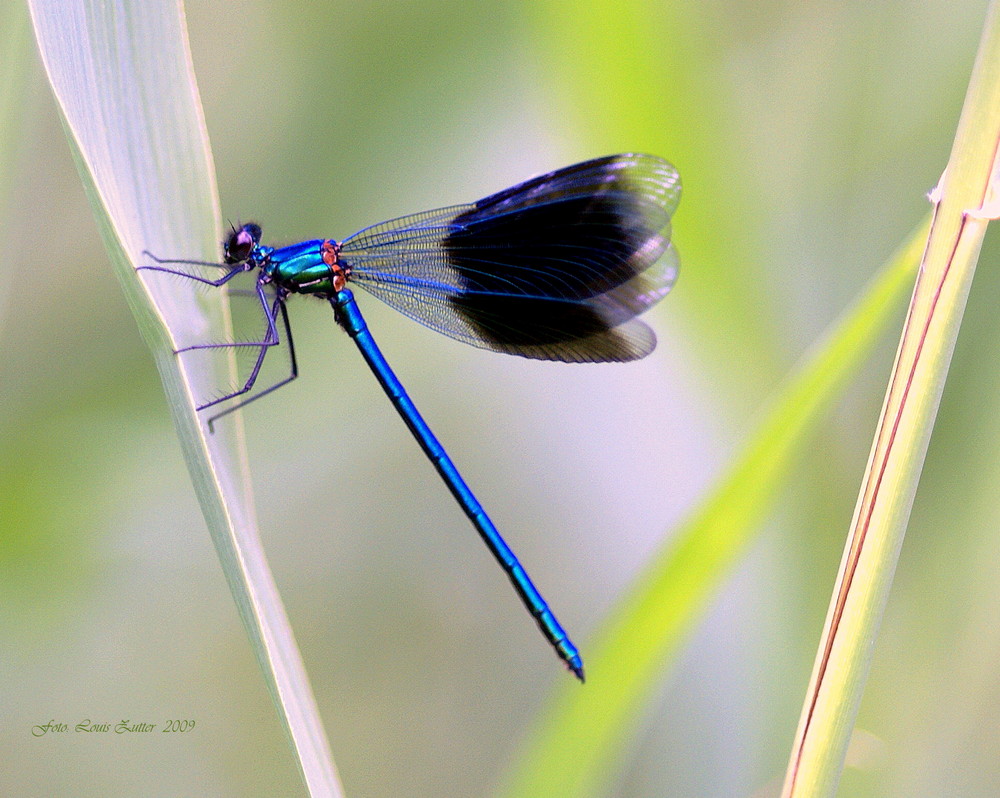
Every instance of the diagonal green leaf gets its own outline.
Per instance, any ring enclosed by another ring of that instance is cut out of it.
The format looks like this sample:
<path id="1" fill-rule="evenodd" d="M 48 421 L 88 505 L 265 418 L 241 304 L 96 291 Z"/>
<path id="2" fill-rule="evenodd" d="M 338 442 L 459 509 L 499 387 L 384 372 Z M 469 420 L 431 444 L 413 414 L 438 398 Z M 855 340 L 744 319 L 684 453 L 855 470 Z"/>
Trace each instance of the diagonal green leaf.
<path id="1" fill-rule="evenodd" d="M 803 449 L 829 406 L 856 373 L 901 306 L 926 236 L 926 224 L 921 226 L 888 262 L 861 297 L 814 350 L 801 369 L 786 382 L 760 428 L 705 503 L 695 511 L 635 583 L 587 648 L 587 687 L 563 686 L 524 749 L 525 753 L 504 794 L 512 798 L 559 795 L 580 798 L 606 794 L 608 783 L 620 768 L 630 730 L 641 718 L 644 706 L 662 680 L 666 669 L 675 661 L 688 632 L 699 619 L 724 577 L 757 534 L 798 453 Z"/>
<path id="2" fill-rule="evenodd" d="M 226 330 L 229 312 L 220 291 L 201 296 L 185 281 L 141 280 L 136 271 L 144 250 L 173 257 L 217 260 L 220 222 L 213 166 L 193 72 L 180 3 L 166 0 L 30 0 L 29 6 L 39 48 L 83 182 L 117 276 L 158 367 L 195 490 L 232 593 L 311 795 L 338 795 L 342 793 L 302 662 L 265 558 L 257 530 L 241 428 L 237 423 L 211 436 L 194 409 L 193 395 L 206 396 L 208 386 L 229 384 L 231 364 L 207 362 L 196 369 L 174 354 L 179 336 L 206 338 L 210 330 Z"/>

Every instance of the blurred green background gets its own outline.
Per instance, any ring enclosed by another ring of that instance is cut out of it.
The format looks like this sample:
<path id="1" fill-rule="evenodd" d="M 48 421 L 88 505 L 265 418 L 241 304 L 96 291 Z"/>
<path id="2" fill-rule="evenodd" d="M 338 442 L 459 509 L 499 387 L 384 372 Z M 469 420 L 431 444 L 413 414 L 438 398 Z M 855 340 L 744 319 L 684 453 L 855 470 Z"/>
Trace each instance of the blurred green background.
<path id="1" fill-rule="evenodd" d="M 653 151 L 678 165 L 686 188 L 674 229 L 683 264 L 676 291 L 650 315 L 661 346 L 637 365 L 581 367 L 534 363 L 476 351 L 422 329 L 370 299 L 359 298 L 390 363 L 581 646 L 648 557 L 727 467 L 785 376 L 922 216 L 948 153 L 985 10 L 985 2 L 708 2 L 694 3 L 429 2 L 189 4 L 191 47 L 228 219 L 261 221 L 272 243 L 346 234 L 387 217 L 480 197 L 539 172 L 611 151 Z M 150 356 L 112 276 L 35 52 L 28 45 L 4 72 L 18 107 L 0 143 L 0 234 L 7 278 L 0 283 L 0 705 L 1 795 L 298 795 L 304 792 L 201 519 Z M 556 680 L 568 678 L 322 303 L 293 303 L 302 377 L 246 414 L 262 530 L 349 796 L 490 795 Z M 839 794 L 846 796 L 993 796 L 1000 786 L 999 461 L 996 240 L 987 238 Z M 609 795 L 633 797 L 777 794 L 897 339 L 894 328 L 801 460 L 762 536 L 723 589 L 629 743 L 629 759 Z M 32 725 L 86 720 L 197 721 L 189 735 L 31 737 Z"/>

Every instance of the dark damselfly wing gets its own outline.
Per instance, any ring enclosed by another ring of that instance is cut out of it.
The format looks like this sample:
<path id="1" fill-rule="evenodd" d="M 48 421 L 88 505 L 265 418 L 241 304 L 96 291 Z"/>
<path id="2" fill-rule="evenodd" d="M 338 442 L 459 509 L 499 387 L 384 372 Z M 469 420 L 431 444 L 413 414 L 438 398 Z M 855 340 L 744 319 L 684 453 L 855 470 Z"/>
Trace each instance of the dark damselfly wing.
<path id="1" fill-rule="evenodd" d="M 532 358 L 573 362 L 627 361 L 643 357 L 655 348 L 655 334 L 636 317 L 664 297 L 676 279 L 679 260 L 670 240 L 670 219 L 680 199 L 681 187 L 677 169 L 659 157 L 637 154 L 623 154 L 596 159 L 545 174 L 473 203 L 415 214 L 367 228 L 341 242 L 340 260 L 351 269 L 351 279 L 394 308 L 440 333 L 479 347 Z"/>

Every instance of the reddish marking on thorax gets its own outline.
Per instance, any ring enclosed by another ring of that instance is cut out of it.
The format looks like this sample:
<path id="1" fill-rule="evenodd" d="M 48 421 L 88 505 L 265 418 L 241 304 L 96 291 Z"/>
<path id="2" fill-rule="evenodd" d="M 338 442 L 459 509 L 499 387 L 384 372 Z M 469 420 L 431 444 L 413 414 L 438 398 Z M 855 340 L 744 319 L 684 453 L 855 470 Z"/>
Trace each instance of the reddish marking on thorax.
<path id="1" fill-rule="evenodd" d="M 338 292 L 344 289 L 349 278 L 350 274 L 350 270 L 343 267 L 339 262 L 339 244 L 331 240 L 325 240 L 321 245 L 321 254 L 323 262 L 329 267 L 333 289 Z"/>

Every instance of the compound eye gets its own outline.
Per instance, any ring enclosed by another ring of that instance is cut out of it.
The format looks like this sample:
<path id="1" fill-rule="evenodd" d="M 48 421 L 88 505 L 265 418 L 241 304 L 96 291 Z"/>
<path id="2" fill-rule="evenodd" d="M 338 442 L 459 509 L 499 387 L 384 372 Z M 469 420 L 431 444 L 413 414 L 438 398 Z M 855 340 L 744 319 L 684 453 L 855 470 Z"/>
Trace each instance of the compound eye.
<path id="1" fill-rule="evenodd" d="M 251 256 L 260 239 L 261 229 L 257 224 L 247 224 L 238 229 L 234 229 L 224 244 L 224 256 L 226 264 L 235 264 L 247 261 Z"/>

